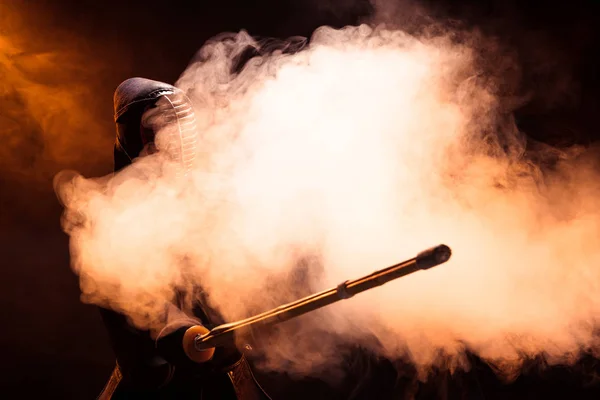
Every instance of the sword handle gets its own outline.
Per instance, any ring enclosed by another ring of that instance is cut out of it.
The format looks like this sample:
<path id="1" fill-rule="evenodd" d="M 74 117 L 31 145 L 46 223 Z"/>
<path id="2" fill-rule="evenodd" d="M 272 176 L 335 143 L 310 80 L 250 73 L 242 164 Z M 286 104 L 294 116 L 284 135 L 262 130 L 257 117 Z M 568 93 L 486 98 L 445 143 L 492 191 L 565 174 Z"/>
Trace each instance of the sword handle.
<path id="1" fill-rule="evenodd" d="M 203 363 L 209 361 L 213 358 L 215 352 L 215 348 L 211 347 L 203 349 L 197 349 L 195 345 L 195 339 L 209 333 L 209 331 L 205 326 L 196 325 L 187 329 L 183 337 L 182 343 L 185 354 L 193 361 L 199 363 Z"/>

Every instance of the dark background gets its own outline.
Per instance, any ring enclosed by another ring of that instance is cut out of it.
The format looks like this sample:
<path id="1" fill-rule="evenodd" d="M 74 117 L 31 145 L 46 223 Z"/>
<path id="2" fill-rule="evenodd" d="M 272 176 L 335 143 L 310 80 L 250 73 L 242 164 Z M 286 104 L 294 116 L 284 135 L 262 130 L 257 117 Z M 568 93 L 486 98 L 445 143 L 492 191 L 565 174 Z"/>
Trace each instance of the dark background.
<path id="1" fill-rule="evenodd" d="M 60 228 L 60 208 L 52 189 L 52 177 L 61 169 L 74 169 L 89 176 L 108 173 L 112 167 L 112 92 L 121 81 L 135 75 L 173 83 L 205 40 L 221 32 L 245 29 L 254 35 L 275 36 L 309 35 L 317 26 L 354 24 L 374 11 L 367 2 L 302 0 L 226 1 L 75 1 L 0 1 L 0 34 L 20 49 L 0 62 L 0 236 L 3 278 L 0 285 L 0 309 L 4 312 L 1 346 L 2 364 L 1 387 L 18 390 L 20 395 L 5 398 L 32 398 L 38 396 L 65 399 L 92 399 L 98 394 L 113 366 L 113 356 L 96 309 L 80 303 L 77 279 L 69 267 L 68 240 Z M 580 0 L 561 3 L 500 1 L 431 1 L 421 2 L 437 20 L 479 28 L 513 50 L 523 68 L 518 89 L 532 94 L 529 102 L 516 111 L 519 128 L 532 137 L 557 145 L 592 145 L 597 139 L 598 92 L 599 77 L 598 47 L 599 1 Z M 542 360 L 532 360 L 520 378 L 507 385 L 496 379 L 489 368 L 474 358 L 474 370 L 451 377 L 442 371 L 437 378 L 418 388 L 418 398 L 600 398 L 599 364 L 589 356 L 576 366 L 545 368 Z M 368 375 L 359 367 L 356 373 L 365 378 L 370 398 L 378 398 L 377 393 L 396 393 L 399 399 L 415 388 L 410 371 L 399 378 L 387 361 L 370 362 Z M 349 388 L 332 389 L 320 384 L 270 379 L 268 384 L 281 399 L 291 398 L 291 391 L 309 393 L 314 397 L 347 397 Z M 399 20 L 412 27 L 426 19 L 413 16 L 414 5 L 404 1 Z M 29 102 L 41 92 L 48 97 L 48 115 Z M 39 55 L 52 54 L 55 58 L 39 67 Z M 86 116 L 75 120 L 68 115 Z"/>

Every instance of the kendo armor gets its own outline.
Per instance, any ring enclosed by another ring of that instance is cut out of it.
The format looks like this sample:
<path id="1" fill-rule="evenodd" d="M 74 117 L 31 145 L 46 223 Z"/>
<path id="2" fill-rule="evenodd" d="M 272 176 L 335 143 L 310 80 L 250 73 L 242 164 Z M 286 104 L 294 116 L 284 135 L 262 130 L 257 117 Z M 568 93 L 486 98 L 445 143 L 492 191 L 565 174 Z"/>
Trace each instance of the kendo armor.
<path id="1" fill-rule="evenodd" d="M 256 381 L 245 355 L 234 348 L 227 349 L 217 348 L 214 359 L 218 359 L 217 365 L 210 365 L 213 361 L 203 364 L 184 363 L 183 368 L 171 365 L 159 351 L 149 333 L 135 329 L 127 321 L 126 317 L 114 311 L 101 308 L 101 312 L 117 357 L 117 365 L 98 400 L 142 398 L 146 399 L 179 398 L 257 400 L 269 400 L 268 396 Z M 178 176 L 185 176 L 192 170 L 197 153 L 198 131 L 193 104 L 183 91 L 166 83 L 140 78 L 132 78 L 123 82 L 115 91 L 114 99 L 117 134 L 114 150 L 115 172 L 132 163 L 135 158 L 158 151 L 163 152 L 176 168 Z M 205 326 L 210 327 L 223 322 L 215 312 L 199 304 L 194 314 Z M 155 142 L 157 132 L 160 132 L 159 144 Z"/>

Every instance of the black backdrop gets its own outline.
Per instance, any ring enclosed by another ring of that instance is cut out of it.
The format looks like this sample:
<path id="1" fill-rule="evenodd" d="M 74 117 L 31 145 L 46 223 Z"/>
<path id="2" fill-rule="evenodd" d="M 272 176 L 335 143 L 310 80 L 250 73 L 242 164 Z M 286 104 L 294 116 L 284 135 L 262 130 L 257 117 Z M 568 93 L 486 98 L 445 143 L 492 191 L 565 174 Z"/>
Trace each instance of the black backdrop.
<path id="1" fill-rule="evenodd" d="M 66 38 L 76 41 L 73 51 L 84 55 L 85 63 L 76 66 L 79 72 L 88 66 L 95 71 L 83 83 L 89 90 L 79 106 L 90 111 L 99 122 L 82 142 L 93 148 L 92 157 L 45 159 L 45 149 L 52 145 L 38 138 L 43 128 L 19 108 L 21 103 L 18 86 L 2 91 L 0 114 L 9 110 L 17 113 L 21 129 L 17 133 L 27 139 L 8 146 L 13 162 L 0 164 L 0 212 L 3 279 L 0 283 L 0 299 L 4 317 L 1 342 L 2 387 L 17 389 L 21 394 L 5 398 L 27 398 L 38 396 L 66 399 L 90 399 L 97 394 L 113 366 L 113 358 L 98 315 L 93 308 L 80 303 L 77 279 L 69 268 L 68 241 L 59 226 L 60 208 L 52 191 L 51 178 L 59 169 L 69 168 L 93 175 L 106 173 L 111 169 L 112 111 L 112 92 L 121 81 L 133 75 L 173 82 L 205 40 L 219 32 L 246 29 L 252 34 L 276 36 L 309 35 L 317 26 L 352 24 L 372 10 L 363 1 L 274 0 L 194 2 L 86 0 L 75 2 L 57 1 L 5 1 L 8 7 L 22 18 L 21 29 L 27 29 L 29 52 L 50 52 Z M 437 17 L 459 19 L 494 34 L 517 49 L 524 64 L 524 84 L 536 91 L 531 102 L 517 113 L 520 128 L 536 138 L 560 144 L 589 144 L 597 139 L 596 114 L 598 110 L 598 29 L 600 2 L 591 0 L 560 3 L 530 2 L 526 7 L 515 1 L 478 1 L 448 2 L 430 0 L 425 3 L 433 8 Z M 600 387 L 593 378 L 600 370 L 594 359 L 586 359 L 576 367 L 544 369 L 534 362 L 529 372 L 510 385 L 500 383 L 487 368 L 479 364 L 473 372 L 447 380 L 442 376 L 421 389 L 420 398 L 435 398 L 470 393 L 471 398 L 598 398 Z M 372 385 L 391 393 L 395 375 L 385 363 L 374 364 Z M 319 398 L 319 389 L 324 397 L 324 387 L 314 383 L 295 389 Z M 64 145 L 64 149 L 87 154 L 85 149 Z M 567 79 L 569 90 L 561 90 L 558 82 Z M 402 399 L 402 380 L 395 390 Z"/>

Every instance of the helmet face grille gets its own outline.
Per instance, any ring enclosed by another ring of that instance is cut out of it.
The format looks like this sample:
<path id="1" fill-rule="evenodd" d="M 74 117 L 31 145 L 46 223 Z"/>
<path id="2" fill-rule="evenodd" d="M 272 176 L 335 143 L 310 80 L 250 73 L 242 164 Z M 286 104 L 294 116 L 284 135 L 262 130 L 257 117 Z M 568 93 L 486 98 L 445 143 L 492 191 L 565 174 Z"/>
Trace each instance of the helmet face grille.
<path id="1" fill-rule="evenodd" d="M 198 136 L 196 119 L 193 107 L 188 98 L 183 93 L 177 92 L 165 95 L 157 102 L 157 106 L 160 111 L 162 127 L 160 133 L 161 137 L 159 146 L 160 150 L 165 152 L 178 166 L 181 174 L 186 175 L 193 169 L 197 151 L 197 142 Z"/>

